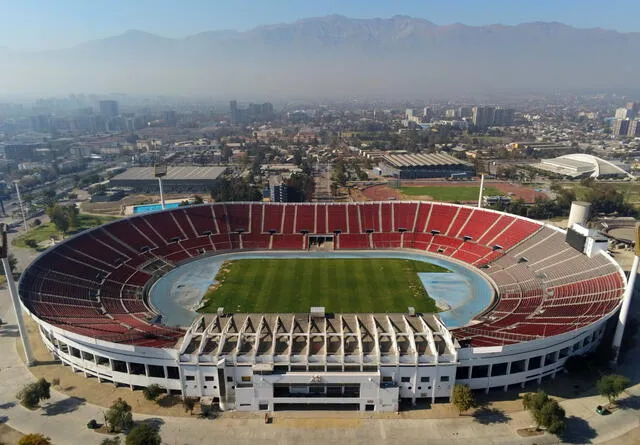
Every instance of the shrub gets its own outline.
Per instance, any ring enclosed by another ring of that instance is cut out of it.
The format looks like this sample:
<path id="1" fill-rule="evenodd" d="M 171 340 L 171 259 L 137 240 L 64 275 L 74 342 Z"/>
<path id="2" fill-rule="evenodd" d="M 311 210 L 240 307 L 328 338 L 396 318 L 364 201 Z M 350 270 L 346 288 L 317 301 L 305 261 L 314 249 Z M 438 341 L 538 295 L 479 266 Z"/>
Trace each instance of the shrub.
<path id="1" fill-rule="evenodd" d="M 105 421 L 110 432 L 121 432 L 129 430 L 133 426 L 133 421 L 131 407 L 127 402 L 120 398 L 118 398 L 111 406 L 105 414 Z"/>
<path id="2" fill-rule="evenodd" d="M 39 404 L 41 400 L 48 399 L 50 398 L 50 388 L 51 384 L 44 378 L 40 378 L 37 382 L 26 385 L 19 391 L 16 397 L 24 407 L 31 409 L 35 409 Z"/>
<path id="3" fill-rule="evenodd" d="M 127 436 L 125 441 L 126 445 L 161 445 L 161 438 L 158 432 L 151 425 L 144 423 L 133 427 Z"/>
<path id="4" fill-rule="evenodd" d="M 18 441 L 18 445 L 51 445 L 51 442 L 49 438 L 43 435 L 38 433 L 39 434 L 28 434 L 24 436 Z"/>
<path id="5" fill-rule="evenodd" d="M 98 428 L 98 424 L 96 420 L 95 419 L 91 419 L 87 424 L 87 428 L 90 429 L 96 429 Z"/>
<path id="6" fill-rule="evenodd" d="M 195 407 L 196 401 L 194 398 L 187 397 L 183 399 L 183 407 L 185 408 L 185 412 L 189 412 L 192 415 Z"/>
<path id="7" fill-rule="evenodd" d="M 453 391 L 452 402 L 459 412 L 459 414 L 470 409 L 475 406 L 475 401 L 473 393 L 470 388 L 466 385 L 456 384 Z"/>
<path id="8" fill-rule="evenodd" d="M 546 393 L 542 391 L 524 394 L 523 403 L 524 408 L 528 410 L 532 416 L 536 424 L 536 428 L 544 427 L 551 433 L 556 435 L 561 434 L 564 430 L 566 419 L 566 414 L 563 408 L 554 400 L 548 397 Z"/>
<path id="9" fill-rule="evenodd" d="M 146 400 L 155 401 L 161 394 L 165 393 L 165 392 L 164 388 L 157 384 L 152 384 L 143 389 L 143 394 Z"/>

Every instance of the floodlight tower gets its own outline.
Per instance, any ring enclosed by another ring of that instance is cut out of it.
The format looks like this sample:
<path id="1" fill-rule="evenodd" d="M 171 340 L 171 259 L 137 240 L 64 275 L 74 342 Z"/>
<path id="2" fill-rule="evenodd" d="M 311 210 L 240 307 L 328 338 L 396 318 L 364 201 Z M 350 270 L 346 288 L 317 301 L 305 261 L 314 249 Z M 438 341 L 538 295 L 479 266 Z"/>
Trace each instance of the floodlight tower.
<path id="1" fill-rule="evenodd" d="M 622 342 L 624 332 L 632 299 L 634 294 L 634 288 L 640 262 L 640 223 L 636 223 L 635 232 L 635 251 L 633 264 L 631 268 L 629 277 L 618 319 L 613 341 L 613 346 L 615 353 L 613 361 L 614 363 L 618 361 L 619 356 L 619 352 Z"/>
<path id="2" fill-rule="evenodd" d="M 25 231 L 28 231 L 28 227 L 27 223 L 26 216 L 22 200 L 19 187 L 19 181 L 14 181 L 15 186 L 20 209 L 23 221 L 23 223 Z"/>
<path id="3" fill-rule="evenodd" d="M 161 206 L 163 210 L 166 208 L 163 191 L 162 179 L 167 173 L 167 165 L 164 163 L 156 163 L 154 166 L 154 175 L 158 180 L 159 184 L 160 196 Z"/>
<path id="4" fill-rule="evenodd" d="M 485 173 L 481 174 L 481 179 L 479 191 L 479 195 L 478 200 L 477 207 L 480 208 L 482 207 L 482 202 L 484 187 L 484 183 Z"/>
<path id="5" fill-rule="evenodd" d="M 0 224 L 1 237 L 2 243 L 0 247 L 0 257 L 4 270 L 7 283 L 15 314 L 20 336 L 22 341 L 27 366 L 32 366 L 34 362 L 33 354 L 22 314 L 22 309 L 17 290 L 11 269 L 8 257 L 8 247 L 6 225 L 4 224 Z"/>

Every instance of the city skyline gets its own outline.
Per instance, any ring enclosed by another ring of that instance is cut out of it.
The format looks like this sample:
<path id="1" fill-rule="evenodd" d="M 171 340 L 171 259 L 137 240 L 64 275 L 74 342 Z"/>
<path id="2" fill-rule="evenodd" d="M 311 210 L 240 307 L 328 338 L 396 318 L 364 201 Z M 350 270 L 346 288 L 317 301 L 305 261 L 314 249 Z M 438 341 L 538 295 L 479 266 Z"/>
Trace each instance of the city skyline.
<path id="1" fill-rule="evenodd" d="M 35 51 L 68 48 L 89 41 L 119 35 L 129 30 L 134 29 L 172 38 L 182 38 L 202 32 L 220 30 L 246 31 L 264 25 L 290 23 L 306 18 L 337 14 L 360 19 L 387 18 L 397 15 L 405 15 L 430 21 L 438 25 L 444 25 L 461 23 L 469 26 L 506 25 L 511 26 L 523 23 L 539 22 L 558 22 L 579 28 L 600 28 L 625 32 L 639 32 L 640 28 L 633 16 L 624 12 L 634 8 L 631 1 L 617 1 L 602 9 L 602 3 L 593 0 L 556 2 L 549 1 L 523 2 L 493 1 L 491 7 L 469 0 L 464 0 L 453 5 L 439 2 L 420 2 L 412 0 L 397 2 L 365 2 L 361 0 L 346 3 L 337 1 L 313 2 L 295 2 L 287 0 L 267 3 L 258 3 L 246 0 L 231 3 L 194 0 L 180 4 L 180 9 L 166 1 L 141 1 L 131 4 L 120 0 L 106 4 L 68 0 L 50 4 L 29 0 L 0 7 L 3 19 L 0 29 L 0 47 L 18 51 Z"/>

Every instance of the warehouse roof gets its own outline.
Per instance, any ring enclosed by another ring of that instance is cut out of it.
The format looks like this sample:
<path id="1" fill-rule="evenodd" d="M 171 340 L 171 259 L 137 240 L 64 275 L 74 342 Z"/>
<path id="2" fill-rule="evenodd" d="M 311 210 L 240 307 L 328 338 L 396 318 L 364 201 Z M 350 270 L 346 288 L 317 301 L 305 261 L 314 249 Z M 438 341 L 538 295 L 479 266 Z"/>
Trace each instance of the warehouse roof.
<path id="1" fill-rule="evenodd" d="M 422 167 L 445 166 L 460 165 L 467 166 L 471 166 L 471 164 L 444 153 L 431 153 L 429 154 L 414 154 L 392 155 L 385 155 L 383 159 L 392 166 L 403 168 L 404 167 Z"/>
<path id="2" fill-rule="evenodd" d="M 163 180 L 178 180 L 182 181 L 189 180 L 195 181 L 200 180 L 212 180 L 217 178 L 224 173 L 226 167 L 211 167 L 189 166 L 168 166 L 167 173 Z M 154 172 L 154 167 L 134 167 L 129 169 L 111 179 L 114 180 L 128 180 L 132 181 L 139 180 L 150 180 L 155 179 Z"/>

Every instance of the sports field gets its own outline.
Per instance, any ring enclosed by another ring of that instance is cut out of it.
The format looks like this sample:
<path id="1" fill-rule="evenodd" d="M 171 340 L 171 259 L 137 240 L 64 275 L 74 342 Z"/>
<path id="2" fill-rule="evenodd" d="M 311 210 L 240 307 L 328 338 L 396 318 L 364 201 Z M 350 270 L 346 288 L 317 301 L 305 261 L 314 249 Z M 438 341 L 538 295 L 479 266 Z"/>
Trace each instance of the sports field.
<path id="1" fill-rule="evenodd" d="M 429 297 L 417 274 L 421 272 L 447 272 L 445 268 L 420 261 L 401 259 L 346 259 L 341 258 L 327 259 L 297 259 L 247 259 L 225 262 L 216 277 L 219 284 L 211 287 L 204 296 L 201 312 L 215 312 L 218 307 L 224 307 L 226 311 L 243 312 L 308 312 L 311 306 L 324 306 L 328 312 L 405 312 L 410 305 L 420 312 L 437 312 L 435 301 Z"/>
<path id="2" fill-rule="evenodd" d="M 430 186 L 400 187 L 401 192 L 405 195 L 410 196 L 429 196 L 438 201 L 477 201 L 479 193 L 479 186 L 451 186 L 444 185 L 440 186 Z M 484 196 L 500 195 L 504 194 L 494 187 L 489 186 L 484 189 Z"/>

